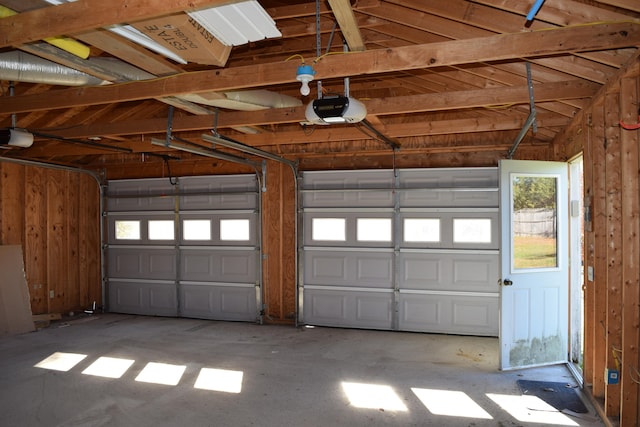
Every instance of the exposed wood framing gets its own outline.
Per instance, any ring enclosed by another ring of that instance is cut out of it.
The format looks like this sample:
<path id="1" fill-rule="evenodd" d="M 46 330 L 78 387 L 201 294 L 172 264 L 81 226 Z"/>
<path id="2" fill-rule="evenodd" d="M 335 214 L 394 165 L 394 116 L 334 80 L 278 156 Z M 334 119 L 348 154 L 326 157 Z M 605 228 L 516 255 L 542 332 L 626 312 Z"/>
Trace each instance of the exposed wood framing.
<path id="1" fill-rule="evenodd" d="M 383 99 L 372 100 L 364 102 L 370 115 L 377 115 L 391 114 L 400 110 L 407 112 L 421 112 L 436 111 L 441 108 L 452 109 L 460 109 L 476 107 L 490 107 L 499 102 L 506 102 L 514 104 L 525 104 L 529 102 L 528 88 L 525 84 L 518 86 L 456 91 L 443 94 L 431 94 L 397 97 L 393 100 Z M 78 138 L 92 136 L 107 136 L 119 134 L 141 135 L 162 132 L 166 129 L 166 119 L 126 120 L 111 124 L 91 124 L 58 131 L 57 135 L 72 138 Z M 219 129 L 237 126 L 261 125 L 275 122 L 286 123 L 296 123 L 304 120 L 304 107 L 293 107 L 249 112 L 228 112 L 220 115 L 218 122 Z M 405 133 L 406 126 L 410 126 L 415 135 L 442 134 L 447 128 L 450 132 L 459 133 L 482 131 L 493 123 L 494 130 L 506 127 L 520 129 L 522 121 L 507 125 L 499 121 L 468 120 L 467 122 L 455 120 L 416 124 L 404 124 L 384 129 L 390 137 L 399 136 Z M 584 81 L 575 80 L 552 83 L 534 84 L 534 91 L 538 102 L 554 99 L 572 99 L 592 96 L 597 90 L 597 85 Z M 209 115 L 175 117 L 172 126 L 173 131 L 198 131 L 211 129 L 216 115 Z M 256 146 L 274 144 L 269 140 L 287 141 L 287 135 L 281 133 L 277 135 L 263 134 L 256 136 L 240 136 L 242 141 Z M 334 139 L 344 140 L 345 136 L 342 129 L 337 135 L 335 129 L 317 129 L 325 142 Z M 344 130 L 362 138 L 358 131 Z M 299 142 L 307 142 L 307 139 L 301 140 L 297 132 Z M 313 136 L 309 136 L 309 141 L 313 141 Z M 334 131 L 334 136 L 327 135 Z M 36 98 L 44 96 L 37 94 Z"/>
<path id="2" fill-rule="evenodd" d="M 598 353 L 604 358 L 604 367 L 611 369 L 617 369 L 615 349 L 620 348 L 622 294 L 620 285 L 622 278 L 622 214 L 621 210 L 622 178 L 620 171 L 620 139 L 619 130 L 616 126 L 619 115 L 619 94 L 611 91 L 605 98 L 605 137 L 604 141 L 605 149 L 605 174 L 604 181 L 607 185 L 606 190 L 606 218 L 605 222 L 606 244 L 606 266 L 602 283 L 605 289 L 604 300 L 599 305 L 605 309 L 604 319 L 605 331 L 604 344 Z M 616 384 L 610 384 L 604 383 L 605 415 L 610 416 L 618 415 L 620 411 L 620 387 Z"/>
<path id="3" fill-rule="evenodd" d="M 1 183 L 0 190 L 0 244 L 19 244 L 23 246 L 25 255 L 25 267 L 33 314 L 39 314 L 56 312 L 64 313 L 89 307 L 94 300 L 101 306 L 99 191 L 94 179 L 83 174 L 25 166 L 0 162 Z"/>
<path id="4" fill-rule="evenodd" d="M 620 418 L 621 426 L 638 424 L 640 400 L 639 394 L 640 374 L 639 352 L 640 338 L 640 180 L 639 155 L 640 131 L 631 131 L 621 130 L 621 174 L 624 180 L 621 186 L 622 201 L 621 206 L 622 215 L 621 228 L 623 239 L 621 243 L 622 261 L 621 281 L 621 296 L 622 308 L 620 334 L 622 335 L 620 349 L 621 369 L 621 393 L 622 397 Z M 627 122 L 632 122 L 638 113 L 640 72 L 636 77 L 622 79 L 620 83 L 620 118 Z"/>
<path id="5" fill-rule="evenodd" d="M 295 274 L 296 252 L 295 229 L 296 213 L 294 183 L 296 179 L 288 166 L 277 162 L 267 161 L 267 175 L 266 179 L 267 191 L 263 196 L 265 206 L 270 207 L 263 210 L 263 240 L 264 296 L 266 307 L 265 317 L 267 321 L 274 322 L 285 321 L 291 323 L 295 317 L 295 293 L 296 281 Z"/>
<path id="6" fill-rule="evenodd" d="M 478 39 L 453 41 L 400 47 L 391 49 L 349 53 L 352 57 L 347 62 L 338 55 L 326 57 L 316 65 L 317 79 L 338 78 L 350 76 L 455 65 L 481 61 L 490 61 L 547 55 L 583 50 L 593 50 L 640 45 L 640 23 L 623 22 L 610 24 L 597 24 L 527 33 L 501 34 Z M 162 78 L 107 86 L 65 89 L 51 92 L 46 96 L 25 95 L 0 98 L 0 113 L 15 113 L 54 109 L 83 105 L 95 105 L 177 95 L 183 93 L 200 93 L 210 91 L 218 91 L 295 82 L 294 63 L 289 68 L 280 62 L 275 63 L 178 74 Z M 261 75 L 260 81 L 256 82 L 256 73 Z"/>
<path id="7" fill-rule="evenodd" d="M 619 124 L 619 119 L 632 124 L 637 120 L 639 97 L 640 62 L 637 57 L 620 72 L 621 76 L 603 87 L 579 116 L 555 141 L 566 149 L 565 158 L 584 151 L 585 206 L 591 217 L 585 224 L 585 337 L 584 376 L 592 394 L 600 404 L 601 413 L 606 419 L 622 426 L 637 426 L 640 399 L 638 389 L 638 354 L 640 322 L 640 193 L 639 151 L 640 130 L 626 131 Z M 620 384 L 607 384 L 604 368 L 620 370 Z M 589 277 L 592 270 L 593 280 Z"/>
<path id="8" fill-rule="evenodd" d="M 348 46 L 350 51 L 364 51 L 365 47 L 364 42 L 353 11 L 351 7 L 350 0 L 328 0 L 332 10 L 337 20 L 344 38 Z"/>

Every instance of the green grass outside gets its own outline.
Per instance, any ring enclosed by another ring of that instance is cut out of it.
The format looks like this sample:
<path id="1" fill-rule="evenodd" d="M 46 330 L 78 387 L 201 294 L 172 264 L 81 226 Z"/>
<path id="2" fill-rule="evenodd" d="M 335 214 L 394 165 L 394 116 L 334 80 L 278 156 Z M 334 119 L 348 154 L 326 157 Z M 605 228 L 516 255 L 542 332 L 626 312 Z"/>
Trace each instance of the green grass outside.
<path id="1" fill-rule="evenodd" d="M 557 266 L 556 247 L 556 238 L 550 238 L 540 237 L 518 236 L 514 238 L 514 265 L 516 269 L 537 268 L 551 268 Z"/>

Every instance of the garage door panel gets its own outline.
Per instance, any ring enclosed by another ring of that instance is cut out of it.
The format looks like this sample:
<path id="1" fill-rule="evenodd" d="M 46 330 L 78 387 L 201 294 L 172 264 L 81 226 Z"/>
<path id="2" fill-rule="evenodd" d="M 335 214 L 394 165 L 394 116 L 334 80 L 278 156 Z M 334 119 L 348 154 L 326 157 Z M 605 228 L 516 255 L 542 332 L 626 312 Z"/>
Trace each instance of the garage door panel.
<path id="1" fill-rule="evenodd" d="M 415 330 L 423 331 L 433 327 L 441 328 L 443 315 L 443 301 L 435 298 L 430 298 L 426 296 L 412 296 L 414 297 L 401 296 L 400 301 L 401 325 L 402 329 Z"/>
<path id="2" fill-rule="evenodd" d="M 156 279 L 160 280 L 175 279 L 176 275 L 175 264 L 175 254 L 173 250 L 169 249 L 139 248 L 111 248 L 108 255 L 110 270 L 110 277 L 117 278 Z"/>
<path id="3" fill-rule="evenodd" d="M 489 330 L 497 329 L 497 316 L 492 315 L 497 312 L 497 306 L 498 298 L 482 298 L 476 297 L 472 298 L 464 297 L 459 297 L 452 300 L 452 324 L 456 327 L 465 330 L 469 328 L 477 328 Z"/>
<path id="4" fill-rule="evenodd" d="M 367 189 L 363 191 L 338 192 L 334 191 L 324 191 L 304 193 L 302 201 L 305 207 L 350 207 L 354 206 L 375 207 L 383 206 L 393 207 L 394 203 L 393 194 L 389 191 L 373 191 L 377 189 L 384 189 L 391 188 L 394 180 L 393 175 L 390 171 L 334 171 L 330 172 L 315 172 L 311 174 L 305 174 L 305 188 L 310 189 L 336 190 L 348 188 L 353 189 Z"/>
<path id="5" fill-rule="evenodd" d="M 305 253 L 305 283 L 330 286 L 370 287 L 390 289 L 393 284 L 393 266 L 392 253 L 379 252 L 381 253 L 370 252 L 348 251 L 343 252 L 337 251 L 316 251 L 310 250 Z"/>
<path id="6" fill-rule="evenodd" d="M 257 181 L 255 176 L 237 175 L 221 176 L 213 178 L 209 177 L 184 177 L 180 179 L 180 184 L 184 192 L 197 194 L 181 196 L 180 201 L 181 210 L 200 210 L 223 209 L 249 209 L 258 207 L 257 188 Z"/>
<path id="7" fill-rule="evenodd" d="M 431 290 L 485 292 L 497 292 L 498 266 L 498 254 L 468 254 L 451 252 L 453 253 L 401 253 L 400 260 L 401 278 L 400 289 Z"/>
<path id="8" fill-rule="evenodd" d="M 219 249 L 183 249 L 181 252 L 181 280 L 190 281 L 222 282 L 241 283 L 255 283 L 257 278 L 255 264 L 256 266 L 257 254 L 255 250 L 235 250 L 231 251 Z"/>
<path id="9" fill-rule="evenodd" d="M 347 261 L 344 257 L 338 256 L 333 256 L 326 254 L 315 254 L 315 256 L 310 254 L 311 256 L 311 271 L 306 270 L 310 273 L 309 279 L 305 282 L 312 284 L 314 281 L 318 283 L 332 283 L 337 285 L 346 283 L 348 279 L 347 274 Z"/>
<path id="10" fill-rule="evenodd" d="M 227 286 L 222 284 L 206 283 L 181 283 L 181 290 L 182 307 L 181 315 L 186 317 L 210 319 L 242 321 L 257 321 L 257 314 L 255 290 L 255 286 L 248 284 L 241 286 Z"/>
<path id="11" fill-rule="evenodd" d="M 134 314 L 149 315 L 177 316 L 177 296 L 174 282 L 170 282 L 162 283 L 130 281 L 110 281 L 108 285 L 109 287 L 109 303 L 110 311 Z"/>
<path id="12" fill-rule="evenodd" d="M 306 308 L 305 323 L 329 326 L 381 329 L 391 329 L 392 315 L 392 292 L 373 292 L 345 290 L 317 289 L 305 289 L 304 303 Z"/>
<path id="13" fill-rule="evenodd" d="M 443 276 L 445 261 L 435 254 L 401 254 L 401 266 L 402 288 L 411 289 L 445 289 L 447 285 Z"/>
<path id="14" fill-rule="evenodd" d="M 400 329 L 405 330 L 424 332 L 457 333 L 490 336 L 498 336 L 498 296 L 476 295 L 472 296 L 449 294 L 428 294 L 422 295 L 401 293 L 399 302 L 400 312 Z"/>
<path id="15" fill-rule="evenodd" d="M 356 263 L 357 261 L 356 283 L 369 283 L 367 284 L 378 283 L 382 286 L 388 285 L 391 286 L 393 279 L 393 261 L 390 255 L 389 257 L 375 257 L 357 258 Z"/>
<path id="16" fill-rule="evenodd" d="M 117 277 L 121 278 L 130 277 L 143 277 L 148 269 L 146 266 L 146 257 L 145 257 L 133 250 L 111 249 L 108 255 L 108 259 L 110 270 L 110 277 Z"/>
<path id="17" fill-rule="evenodd" d="M 499 261 L 497 255 L 490 255 L 488 256 L 478 256 L 452 260 L 452 288 L 458 290 L 484 292 L 499 292 L 497 281 L 499 276 L 498 267 Z"/>
<path id="18" fill-rule="evenodd" d="M 491 168 L 455 169 L 433 169 L 401 170 L 399 176 L 401 188 L 410 188 L 415 190 L 402 192 L 400 196 L 400 207 L 423 207 L 427 206 L 448 207 L 493 207 L 498 206 L 499 200 L 497 168 Z"/>
<path id="19" fill-rule="evenodd" d="M 149 179 L 147 180 L 127 180 L 109 181 L 108 188 L 109 198 L 107 204 L 108 210 L 112 212 L 121 211 L 153 211 L 172 210 L 174 205 L 173 197 L 165 197 L 174 193 L 176 189 L 165 179 Z"/>

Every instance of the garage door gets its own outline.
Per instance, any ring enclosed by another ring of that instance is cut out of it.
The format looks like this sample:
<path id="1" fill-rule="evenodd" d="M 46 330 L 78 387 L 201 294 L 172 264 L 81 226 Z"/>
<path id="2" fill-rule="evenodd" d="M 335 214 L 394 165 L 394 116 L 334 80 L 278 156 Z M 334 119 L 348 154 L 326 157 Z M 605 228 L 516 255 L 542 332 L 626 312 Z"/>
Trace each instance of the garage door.
<path id="1" fill-rule="evenodd" d="M 185 177 L 172 182 L 166 179 L 125 180 L 109 181 L 107 192 L 107 216 L 106 225 L 108 237 L 107 260 L 107 287 L 109 310 L 113 312 L 226 320 L 255 321 L 259 319 L 260 295 L 260 196 L 256 177 L 251 175 Z"/>
<path id="2" fill-rule="evenodd" d="M 303 244 L 301 250 L 302 264 L 299 287 L 299 316 L 302 323 L 328 326 L 498 336 L 499 216 L 498 170 L 494 168 L 443 169 L 307 172 L 303 174 L 301 187 Z"/>

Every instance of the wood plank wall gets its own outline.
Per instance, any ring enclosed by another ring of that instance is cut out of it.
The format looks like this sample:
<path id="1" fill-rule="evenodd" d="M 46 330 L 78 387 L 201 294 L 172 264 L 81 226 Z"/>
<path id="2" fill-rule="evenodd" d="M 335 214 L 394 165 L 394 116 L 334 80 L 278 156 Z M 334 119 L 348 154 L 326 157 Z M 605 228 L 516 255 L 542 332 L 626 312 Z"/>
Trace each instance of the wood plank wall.
<path id="1" fill-rule="evenodd" d="M 567 160 L 582 152 L 584 164 L 584 203 L 586 211 L 584 244 L 585 284 L 585 330 L 584 379 L 602 414 L 610 425 L 638 426 L 639 408 L 640 363 L 638 348 L 640 344 L 640 165 L 640 130 L 625 130 L 619 123 L 638 123 L 640 111 L 640 59 L 621 73 L 620 78 L 610 82 L 597 94 L 592 103 L 579 114 L 570 127 L 554 141 L 559 160 Z M 608 384 L 604 369 L 619 370 L 619 384 Z"/>
<path id="2" fill-rule="evenodd" d="M 58 313 L 62 314 L 89 308 L 94 301 L 101 306 L 100 205 L 100 193 L 97 181 L 87 174 L 0 162 L 0 244 L 17 244 L 22 245 L 33 314 Z"/>

